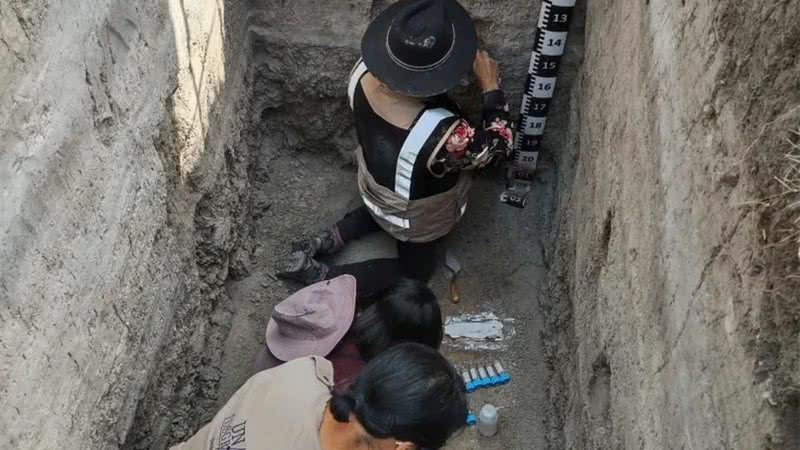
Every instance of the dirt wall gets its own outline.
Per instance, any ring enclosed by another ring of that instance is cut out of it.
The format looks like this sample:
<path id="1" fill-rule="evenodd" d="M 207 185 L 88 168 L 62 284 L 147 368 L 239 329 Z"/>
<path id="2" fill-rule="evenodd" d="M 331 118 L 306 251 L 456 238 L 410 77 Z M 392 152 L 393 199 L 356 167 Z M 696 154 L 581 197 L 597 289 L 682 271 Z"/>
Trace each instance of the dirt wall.
<path id="1" fill-rule="evenodd" d="M 547 297 L 549 357 L 556 371 L 550 398 L 562 411 L 554 417 L 554 427 L 563 431 L 553 448 L 798 448 L 800 298 L 798 286 L 798 242 L 797 187 L 782 182 L 798 172 L 788 157 L 800 125 L 800 28 L 800 2 L 682 1 L 587 2 L 585 55 L 570 125 L 575 142 L 558 155 L 559 195 L 553 268 Z"/>
<path id="2" fill-rule="evenodd" d="M 236 208 L 244 187 L 232 175 L 241 157 L 236 153 L 241 117 L 237 109 L 243 74 L 238 58 L 243 41 L 229 41 L 228 35 L 242 36 L 242 2 L 77 1 L 67 2 L 1 0 L 0 5 L 0 231 L 0 440 L 7 448 L 118 448 L 125 440 L 141 399 L 157 385 L 174 387 L 165 400 L 202 389 L 211 376 L 187 376 L 192 364 L 198 365 L 214 329 L 213 314 L 220 297 L 220 285 L 228 276 L 229 255 L 237 245 Z"/>

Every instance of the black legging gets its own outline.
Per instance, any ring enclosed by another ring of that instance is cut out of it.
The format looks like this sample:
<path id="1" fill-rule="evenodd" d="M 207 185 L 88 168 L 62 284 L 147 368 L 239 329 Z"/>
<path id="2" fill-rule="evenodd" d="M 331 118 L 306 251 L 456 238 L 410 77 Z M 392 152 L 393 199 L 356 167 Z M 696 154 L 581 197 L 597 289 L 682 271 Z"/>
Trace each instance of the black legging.
<path id="1" fill-rule="evenodd" d="M 345 274 L 353 275 L 358 281 L 357 288 L 359 298 L 369 298 L 377 296 L 404 276 L 427 282 L 431 277 L 435 267 L 436 241 L 425 243 L 417 243 L 397 241 L 398 258 L 388 258 L 374 259 L 356 263 L 331 266 L 327 276 L 328 279 Z M 344 244 L 367 235 L 382 230 L 364 205 L 347 214 L 336 225 Z"/>

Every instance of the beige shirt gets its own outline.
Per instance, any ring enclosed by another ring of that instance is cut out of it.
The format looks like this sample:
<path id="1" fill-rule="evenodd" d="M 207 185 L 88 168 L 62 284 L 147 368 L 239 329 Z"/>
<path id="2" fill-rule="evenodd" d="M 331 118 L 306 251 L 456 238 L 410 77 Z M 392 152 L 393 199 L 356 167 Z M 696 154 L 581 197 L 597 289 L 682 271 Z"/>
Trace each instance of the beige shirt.
<path id="1" fill-rule="evenodd" d="M 330 362 L 321 357 L 311 356 L 292 361 L 275 368 L 258 373 L 245 383 L 216 415 L 212 421 L 186 442 L 173 446 L 173 450 L 320 450 L 319 431 L 327 403 L 330 399 L 333 382 L 333 370 Z"/>

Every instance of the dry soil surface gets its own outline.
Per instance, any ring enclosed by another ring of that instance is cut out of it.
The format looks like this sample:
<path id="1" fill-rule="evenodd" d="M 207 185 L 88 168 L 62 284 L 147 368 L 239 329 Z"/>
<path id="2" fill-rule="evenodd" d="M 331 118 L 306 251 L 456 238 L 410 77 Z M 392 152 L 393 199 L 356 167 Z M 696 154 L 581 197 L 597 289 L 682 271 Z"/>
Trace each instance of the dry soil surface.
<path id="1" fill-rule="evenodd" d="M 462 449 L 544 448 L 545 380 L 547 376 L 541 346 L 542 315 L 536 299 L 547 269 L 541 241 L 553 201 L 552 171 L 545 170 L 533 193 L 530 206 L 522 211 L 501 204 L 496 200 L 503 186 L 501 174 L 495 171 L 483 172 L 473 189 L 472 199 L 464 221 L 443 245 L 457 254 L 463 267 L 459 280 L 462 301 L 454 306 L 447 297 L 448 275 L 443 263 L 443 250 L 439 269 L 431 282 L 446 315 L 491 311 L 501 318 L 513 319 L 514 336 L 506 339 L 501 350 L 465 350 L 456 342 L 446 338 L 445 355 L 458 367 L 501 360 L 514 379 L 507 386 L 479 391 L 470 395 L 471 408 L 476 411 L 486 402 L 500 407 L 501 431 L 495 438 L 480 438 L 475 428 L 465 430 L 449 448 Z M 229 285 L 234 317 L 223 356 L 219 397 L 220 405 L 253 373 L 253 358 L 264 344 L 264 332 L 272 307 L 300 286 L 277 280 L 272 276 L 274 263 L 284 253 L 291 238 L 329 224 L 358 203 L 354 170 L 334 154 L 301 153 L 283 150 L 267 141 L 260 147 L 256 195 L 264 200 L 255 202 L 253 229 L 255 246 L 251 276 Z M 379 233 L 352 244 L 338 259 L 349 262 L 375 257 L 394 255 L 392 240 Z"/>

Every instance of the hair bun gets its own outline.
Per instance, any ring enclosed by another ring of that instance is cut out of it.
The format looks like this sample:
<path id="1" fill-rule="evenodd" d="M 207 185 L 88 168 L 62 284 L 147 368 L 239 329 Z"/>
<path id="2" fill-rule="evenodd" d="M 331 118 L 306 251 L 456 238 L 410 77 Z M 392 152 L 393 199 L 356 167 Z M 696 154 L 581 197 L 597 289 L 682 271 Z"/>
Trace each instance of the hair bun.
<path id="1" fill-rule="evenodd" d="M 347 394 L 334 394 L 330 403 L 330 409 L 333 416 L 336 421 L 341 423 L 345 423 L 349 422 L 350 414 L 354 410 L 355 402 L 351 396 Z"/>

